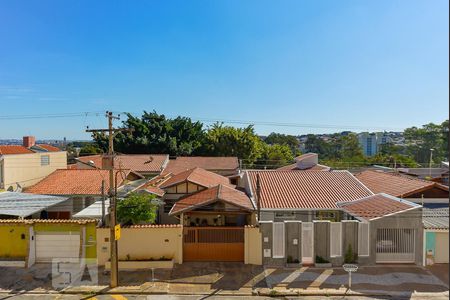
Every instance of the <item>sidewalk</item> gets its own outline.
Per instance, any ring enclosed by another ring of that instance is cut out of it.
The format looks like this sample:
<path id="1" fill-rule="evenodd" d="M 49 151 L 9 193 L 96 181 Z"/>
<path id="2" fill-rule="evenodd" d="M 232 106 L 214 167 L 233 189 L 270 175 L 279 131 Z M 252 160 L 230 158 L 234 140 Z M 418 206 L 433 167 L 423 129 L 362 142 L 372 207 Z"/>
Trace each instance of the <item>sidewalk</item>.
<path id="1" fill-rule="evenodd" d="M 401 297 L 407 297 L 413 295 L 423 295 L 448 296 L 448 287 L 440 280 L 424 268 L 413 266 L 388 265 L 368 267 L 362 267 L 352 275 L 352 290 L 347 290 L 348 275 L 342 268 L 324 269 L 306 267 L 297 269 L 275 268 L 228 263 L 186 263 L 182 265 L 177 265 L 171 270 L 156 269 L 154 282 L 150 270 L 129 272 L 121 271 L 119 275 L 120 287 L 112 289 L 108 288 L 109 280 L 109 274 L 104 274 L 100 268 L 98 285 L 66 288 L 62 293 L 77 294 L 150 294 L 247 296 L 251 295 L 274 296 L 288 296 L 309 295 L 326 296 L 361 295 Z M 44 265 L 36 265 L 30 269 L 8 268 L 0 268 L 0 292 L 19 292 L 40 293 L 59 292 L 53 290 L 51 286 L 51 267 Z"/>

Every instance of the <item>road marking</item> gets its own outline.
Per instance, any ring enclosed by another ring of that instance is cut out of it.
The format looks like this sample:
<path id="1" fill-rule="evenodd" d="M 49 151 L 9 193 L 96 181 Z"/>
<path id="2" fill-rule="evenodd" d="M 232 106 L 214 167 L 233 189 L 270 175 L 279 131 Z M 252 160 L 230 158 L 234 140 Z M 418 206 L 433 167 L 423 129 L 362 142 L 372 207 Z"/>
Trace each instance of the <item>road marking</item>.
<path id="1" fill-rule="evenodd" d="M 333 271 L 332 269 L 326 269 L 308 286 L 311 287 L 320 287 L 320 285 L 324 283 L 328 277 L 332 275 Z"/>
<path id="2" fill-rule="evenodd" d="M 110 296 L 116 300 L 128 300 L 127 298 L 122 295 L 112 295 Z"/>

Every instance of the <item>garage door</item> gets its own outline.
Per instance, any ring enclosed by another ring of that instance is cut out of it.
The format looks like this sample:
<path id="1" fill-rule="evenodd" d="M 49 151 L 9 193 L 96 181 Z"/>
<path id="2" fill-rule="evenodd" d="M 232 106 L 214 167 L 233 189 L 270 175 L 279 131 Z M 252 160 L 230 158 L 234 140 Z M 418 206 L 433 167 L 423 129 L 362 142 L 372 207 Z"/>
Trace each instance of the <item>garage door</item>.
<path id="1" fill-rule="evenodd" d="M 415 240 L 416 230 L 409 228 L 382 228 L 377 230 L 376 257 L 376 263 L 413 263 L 415 259 Z"/>
<path id="2" fill-rule="evenodd" d="M 436 233 L 435 257 L 435 263 L 449 263 L 449 233 L 447 232 L 445 233 Z"/>
<path id="3" fill-rule="evenodd" d="M 79 258 L 80 250 L 80 236 L 79 232 L 54 232 L 50 233 L 36 233 L 36 262 L 51 262 L 53 258 Z"/>

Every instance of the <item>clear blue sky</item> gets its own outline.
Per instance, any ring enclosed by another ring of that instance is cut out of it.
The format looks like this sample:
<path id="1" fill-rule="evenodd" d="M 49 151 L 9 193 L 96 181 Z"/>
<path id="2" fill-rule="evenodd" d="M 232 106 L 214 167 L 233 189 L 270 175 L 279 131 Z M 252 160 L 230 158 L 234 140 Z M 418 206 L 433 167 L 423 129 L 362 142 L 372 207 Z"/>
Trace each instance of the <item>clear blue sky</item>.
<path id="1" fill-rule="evenodd" d="M 108 110 L 137 112 L 154 110 L 169 115 L 184 115 L 194 117 L 316 124 L 329 124 L 359 126 L 370 129 L 374 127 L 401 128 L 433 122 L 440 122 L 448 118 L 449 78 L 449 9 L 447 0 L 399 1 L 317 1 L 208 0 L 200 1 L 31 1 L 12 0 L 0 2 L 0 115 L 42 114 Z M 78 117 L 61 119 L 0 120 L 0 139 L 32 134 L 39 138 L 87 138 L 83 126 L 104 127 L 107 121 L 102 117 Z M 335 129 L 281 127 L 256 125 L 257 133 L 266 134 L 273 131 L 295 134 L 340 131 Z"/>

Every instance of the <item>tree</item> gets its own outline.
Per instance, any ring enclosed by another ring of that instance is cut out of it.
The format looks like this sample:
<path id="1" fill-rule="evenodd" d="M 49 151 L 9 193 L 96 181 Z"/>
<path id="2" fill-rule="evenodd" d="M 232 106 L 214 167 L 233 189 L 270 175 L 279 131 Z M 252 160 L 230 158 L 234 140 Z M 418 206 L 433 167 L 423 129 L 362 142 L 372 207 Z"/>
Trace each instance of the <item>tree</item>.
<path id="1" fill-rule="evenodd" d="M 271 169 L 283 166 L 293 162 L 294 156 L 289 146 L 285 144 L 284 145 L 276 144 L 271 145 L 263 144 L 263 150 L 261 158 L 255 164 L 256 167 L 260 166 L 263 168 L 267 168 Z"/>
<path id="2" fill-rule="evenodd" d="M 324 158 L 324 159 L 329 157 L 330 149 L 329 145 L 321 138 L 313 134 L 307 134 L 307 139 L 305 143 L 305 148 L 306 152 L 311 152 L 319 154 L 319 158 Z"/>
<path id="3" fill-rule="evenodd" d="M 260 138 L 255 134 L 253 126 L 249 126 L 244 128 L 237 128 L 230 126 L 225 126 L 221 123 L 215 123 L 208 130 L 206 136 L 205 148 L 205 153 L 215 156 L 236 156 L 241 159 L 243 159 L 245 164 L 251 164 L 261 157 L 264 144 Z"/>
<path id="4" fill-rule="evenodd" d="M 264 140 L 264 142 L 270 145 L 278 144 L 283 145 L 287 145 L 291 150 L 294 155 L 299 155 L 299 150 L 300 142 L 296 136 L 283 134 L 272 132 Z"/>
<path id="5" fill-rule="evenodd" d="M 135 117 L 127 113 L 127 120 L 123 122 L 123 128 L 134 128 L 133 133 L 120 133 L 116 136 L 115 145 L 116 151 L 129 154 L 137 153 L 141 154 L 152 153 L 163 153 L 175 156 L 202 154 L 197 152 L 200 150 L 205 138 L 205 134 L 202 122 L 193 122 L 190 118 L 184 117 L 178 117 L 174 119 L 170 119 L 153 111 L 150 113 L 144 111 L 142 117 Z M 105 150 L 107 149 L 107 139 L 105 134 L 94 133 L 93 137 L 99 146 Z"/>
<path id="6" fill-rule="evenodd" d="M 155 223 L 157 205 L 153 202 L 157 196 L 149 194 L 131 193 L 124 199 L 117 202 L 117 218 L 120 224 L 136 224 L 144 222 L 147 223 Z"/>
<path id="7" fill-rule="evenodd" d="M 98 154 L 102 153 L 102 149 L 99 149 L 101 148 L 97 146 L 97 144 L 90 143 L 85 145 L 80 149 L 79 155 L 81 156 L 86 155 L 91 155 Z"/>

